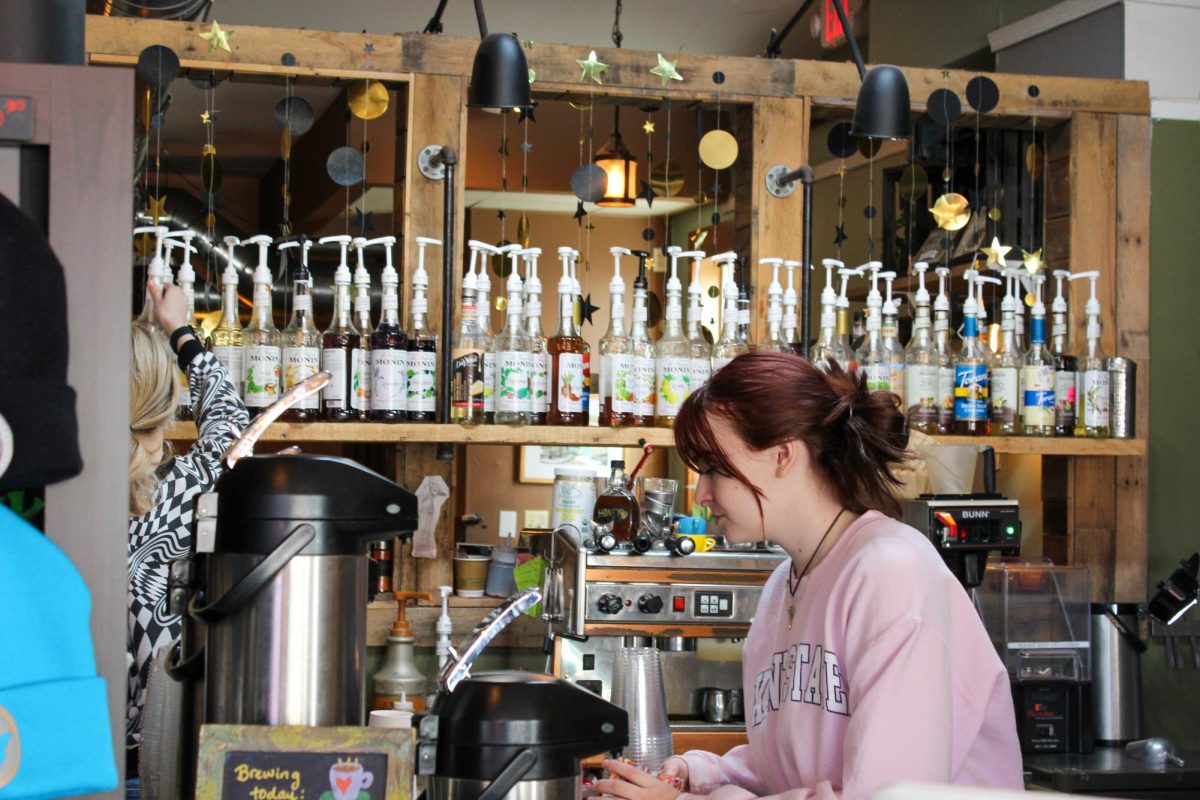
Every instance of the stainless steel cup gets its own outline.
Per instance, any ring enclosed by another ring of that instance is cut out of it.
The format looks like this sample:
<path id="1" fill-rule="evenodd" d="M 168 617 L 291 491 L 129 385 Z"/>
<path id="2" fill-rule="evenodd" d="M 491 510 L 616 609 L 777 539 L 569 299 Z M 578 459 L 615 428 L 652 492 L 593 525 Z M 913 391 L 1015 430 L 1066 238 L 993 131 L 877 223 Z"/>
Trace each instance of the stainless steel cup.
<path id="1" fill-rule="evenodd" d="M 701 697 L 701 708 L 704 719 L 709 722 L 716 723 L 723 723 L 729 721 L 732 712 L 729 691 L 721 688 L 707 687 L 699 690 Z"/>

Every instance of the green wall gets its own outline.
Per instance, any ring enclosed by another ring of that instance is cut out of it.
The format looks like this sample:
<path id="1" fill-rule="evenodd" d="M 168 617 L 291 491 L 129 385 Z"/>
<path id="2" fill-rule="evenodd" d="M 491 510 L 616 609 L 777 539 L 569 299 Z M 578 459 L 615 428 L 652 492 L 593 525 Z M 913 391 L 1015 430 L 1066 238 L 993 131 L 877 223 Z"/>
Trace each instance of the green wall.
<path id="1" fill-rule="evenodd" d="M 1148 593 L 1177 567 L 1180 559 L 1200 549 L 1200 528 L 1190 499 L 1196 490 L 1196 453 L 1200 451 L 1200 427 L 1193 402 L 1200 394 L 1200 340 L 1196 337 L 1197 257 L 1200 252 L 1200 226 L 1196 221 L 1196 187 L 1200 185 L 1200 122 L 1155 121 L 1152 134 L 1151 257 L 1151 361 L 1157 366 L 1151 371 L 1150 436 L 1150 547 L 1148 563 Z M 1165 735 L 1181 747 L 1200 749 L 1200 673 L 1192 664 L 1192 651 L 1185 646 L 1186 670 L 1167 670 L 1164 646 L 1156 639 L 1142 659 L 1146 734 Z M 1200 625 L 1200 610 L 1193 610 L 1187 618 Z"/>

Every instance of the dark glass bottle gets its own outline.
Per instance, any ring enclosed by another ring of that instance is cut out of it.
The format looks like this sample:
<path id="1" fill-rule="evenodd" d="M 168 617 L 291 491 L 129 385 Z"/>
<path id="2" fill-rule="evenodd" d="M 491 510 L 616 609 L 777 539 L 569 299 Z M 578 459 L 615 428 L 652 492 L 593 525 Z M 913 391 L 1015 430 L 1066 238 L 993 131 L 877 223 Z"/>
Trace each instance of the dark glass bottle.
<path id="1" fill-rule="evenodd" d="M 593 513 L 593 520 L 599 525 L 612 525 L 612 534 L 618 543 L 629 542 L 639 531 L 639 511 L 636 498 L 625 488 L 628 480 L 624 472 L 624 460 L 613 460 L 611 464 L 611 473 L 607 489 L 598 497 Z"/>

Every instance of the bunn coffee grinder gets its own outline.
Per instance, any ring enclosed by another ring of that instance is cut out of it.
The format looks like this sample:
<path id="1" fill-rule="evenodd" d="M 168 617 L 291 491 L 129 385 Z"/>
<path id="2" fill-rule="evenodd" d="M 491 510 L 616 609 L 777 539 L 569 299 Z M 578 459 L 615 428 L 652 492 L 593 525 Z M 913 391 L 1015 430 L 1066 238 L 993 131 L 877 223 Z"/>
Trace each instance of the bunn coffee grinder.
<path id="1" fill-rule="evenodd" d="M 979 585 L 983 577 L 989 555 L 996 552 L 1006 556 L 1018 556 L 1021 543 L 1021 526 L 1018 501 L 1004 497 L 995 491 L 995 453 L 990 446 L 984 449 L 984 492 L 955 495 L 926 494 L 903 503 L 903 521 L 926 535 L 933 543 L 948 566 L 965 588 L 970 589 Z"/>

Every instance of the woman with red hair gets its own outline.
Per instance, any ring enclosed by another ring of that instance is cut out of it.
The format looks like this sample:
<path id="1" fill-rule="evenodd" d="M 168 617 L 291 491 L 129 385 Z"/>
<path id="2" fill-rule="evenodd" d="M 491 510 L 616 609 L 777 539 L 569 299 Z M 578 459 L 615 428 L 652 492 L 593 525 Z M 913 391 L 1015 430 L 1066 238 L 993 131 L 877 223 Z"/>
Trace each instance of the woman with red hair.
<path id="1" fill-rule="evenodd" d="M 838 798 L 864 800 L 884 784 L 902 780 L 1021 789 L 1022 767 L 1008 676 L 968 596 L 925 536 L 898 521 L 895 468 L 906 459 L 904 419 L 891 394 L 867 391 L 864 379 L 832 363 L 826 372 L 791 354 L 757 353 L 735 358 L 685 401 L 674 424 L 676 446 L 683 461 L 700 473 L 695 500 L 709 508 L 723 536 L 732 543 L 771 541 L 790 554 L 765 585 L 742 656 L 748 744 L 719 755 L 695 750 L 668 760 L 662 773 L 682 779 L 687 796 L 710 796 L 715 800 Z M 598 791 L 632 800 L 673 800 L 680 792 L 669 783 L 619 761 L 604 764 L 615 776 L 598 784 Z"/>

